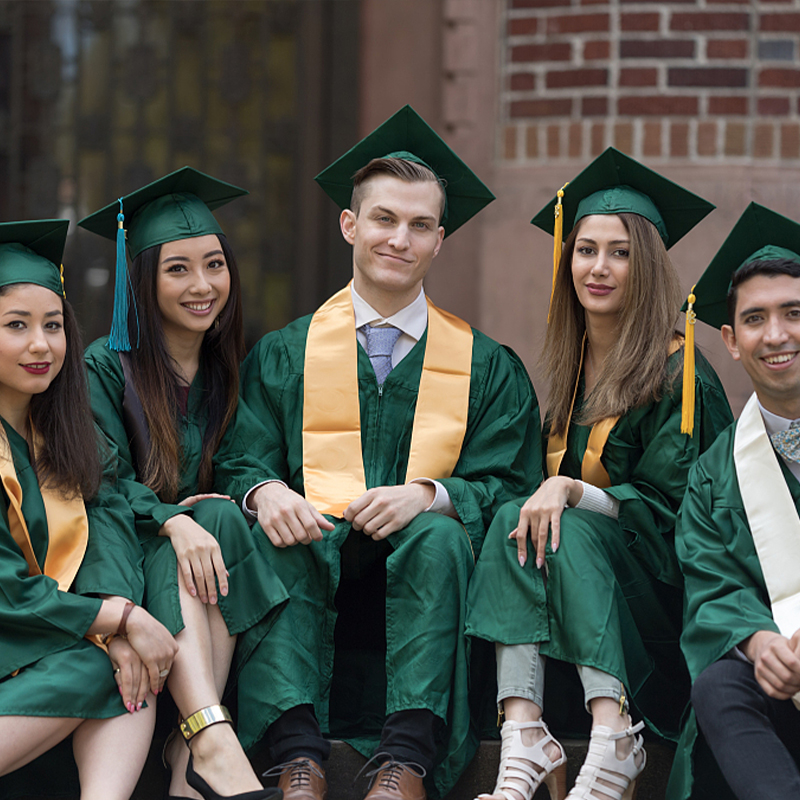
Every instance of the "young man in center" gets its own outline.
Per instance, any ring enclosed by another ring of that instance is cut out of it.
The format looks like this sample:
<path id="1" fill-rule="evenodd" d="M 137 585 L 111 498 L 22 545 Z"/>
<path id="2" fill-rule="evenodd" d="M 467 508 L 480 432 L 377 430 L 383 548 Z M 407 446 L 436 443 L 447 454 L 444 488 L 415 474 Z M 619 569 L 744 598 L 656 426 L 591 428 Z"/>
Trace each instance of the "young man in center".
<path id="1" fill-rule="evenodd" d="M 279 784 L 288 800 L 322 800 L 326 792 L 323 764 L 330 750 L 323 732 L 343 737 L 367 754 L 375 748 L 376 764 L 369 800 L 422 800 L 426 789 L 445 795 L 471 758 L 478 741 L 467 708 L 467 644 L 463 633 L 466 585 L 489 521 L 503 502 L 536 486 L 541 478 L 538 406 L 527 374 L 516 355 L 426 299 L 422 282 L 446 237 L 494 197 L 414 110 L 406 106 L 316 178 L 341 208 L 341 233 L 353 249 L 353 281 L 313 314 L 261 339 L 243 366 L 242 395 L 278 443 L 274 452 L 260 454 L 277 479 L 251 490 L 244 501 L 275 548 L 271 562 L 290 592 L 289 607 L 242 672 L 239 686 L 240 730 L 246 748 L 265 738 L 282 774 Z"/>

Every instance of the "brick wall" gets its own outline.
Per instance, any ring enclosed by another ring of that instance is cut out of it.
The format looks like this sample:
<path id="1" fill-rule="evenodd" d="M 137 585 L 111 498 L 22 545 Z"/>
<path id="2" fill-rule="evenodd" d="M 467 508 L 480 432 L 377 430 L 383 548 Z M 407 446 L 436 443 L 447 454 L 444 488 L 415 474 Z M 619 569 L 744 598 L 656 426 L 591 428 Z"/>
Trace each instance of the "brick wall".
<path id="1" fill-rule="evenodd" d="M 540 163 L 568 159 L 587 160 L 610 145 L 649 162 L 676 160 L 703 163 L 800 163 L 800 0 L 679 0 L 671 2 L 636 0 L 505 0 L 500 101 L 502 128 L 498 143 L 500 159 L 507 162 Z"/>

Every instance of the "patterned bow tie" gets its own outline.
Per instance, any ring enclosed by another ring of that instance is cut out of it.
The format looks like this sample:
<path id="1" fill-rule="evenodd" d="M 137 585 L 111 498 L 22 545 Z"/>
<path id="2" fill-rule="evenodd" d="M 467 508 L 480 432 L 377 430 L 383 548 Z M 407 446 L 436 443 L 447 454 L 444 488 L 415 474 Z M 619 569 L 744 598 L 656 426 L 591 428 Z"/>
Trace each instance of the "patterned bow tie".
<path id="1" fill-rule="evenodd" d="M 781 431 L 770 435 L 771 442 L 776 451 L 789 461 L 800 462 L 800 420 L 795 420 L 790 424 L 790 428 L 785 431 Z"/>
<path id="2" fill-rule="evenodd" d="M 394 326 L 373 327 L 367 324 L 360 327 L 366 337 L 367 343 L 366 350 L 374 370 L 379 386 L 382 385 L 392 370 L 392 354 L 395 344 L 402 332 Z"/>

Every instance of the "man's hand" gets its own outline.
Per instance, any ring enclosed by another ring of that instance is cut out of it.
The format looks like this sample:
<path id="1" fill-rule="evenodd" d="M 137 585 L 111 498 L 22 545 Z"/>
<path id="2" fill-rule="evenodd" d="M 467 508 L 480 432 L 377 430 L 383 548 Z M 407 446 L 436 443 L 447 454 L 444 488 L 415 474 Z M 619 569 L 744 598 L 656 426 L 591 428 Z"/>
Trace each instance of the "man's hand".
<path id="1" fill-rule="evenodd" d="M 344 516 L 352 525 L 355 530 L 360 530 L 375 540 L 380 540 L 405 527 L 418 515 L 431 505 L 435 497 L 435 486 L 427 483 L 410 483 L 402 486 L 378 487 L 369 490 L 352 502 L 344 512 Z"/>
<path id="2" fill-rule="evenodd" d="M 304 498 L 280 482 L 275 481 L 265 484 L 256 489 L 248 499 L 248 505 L 257 515 L 258 521 L 262 529 L 274 546 L 281 548 L 298 544 L 309 544 L 313 541 L 320 541 L 323 537 L 322 531 L 332 531 L 335 526 L 322 515 Z"/>
<path id="3" fill-rule="evenodd" d="M 223 597 L 228 594 L 228 574 L 219 544 L 213 536 L 190 517 L 182 513 L 172 517 L 161 526 L 160 534 L 169 538 L 177 557 L 179 567 L 187 590 L 193 597 L 199 595 L 203 603 L 217 603 L 217 594 L 215 576 L 219 583 L 219 590 Z"/>
<path id="4" fill-rule="evenodd" d="M 539 569 L 544 563 L 548 532 L 552 530 L 552 550 L 557 551 L 560 540 L 560 518 L 566 505 L 573 506 L 578 503 L 583 493 L 582 485 L 577 481 L 565 476 L 555 476 L 547 479 L 522 507 L 517 528 L 509 534 L 509 538 L 516 538 L 519 564 L 523 567 L 527 559 L 527 540 L 529 533 L 533 545 L 536 547 L 536 564 Z"/>
<path id="5" fill-rule="evenodd" d="M 789 699 L 800 690 L 800 659 L 796 653 L 800 642 L 800 631 L 796 632 L 790 640 L 780 634 L 770 631 L 758 631 L 743 642 L 741 648 L 747 657 L 754 663 L 756 679 L 768 696 L 778 699 Z"/>

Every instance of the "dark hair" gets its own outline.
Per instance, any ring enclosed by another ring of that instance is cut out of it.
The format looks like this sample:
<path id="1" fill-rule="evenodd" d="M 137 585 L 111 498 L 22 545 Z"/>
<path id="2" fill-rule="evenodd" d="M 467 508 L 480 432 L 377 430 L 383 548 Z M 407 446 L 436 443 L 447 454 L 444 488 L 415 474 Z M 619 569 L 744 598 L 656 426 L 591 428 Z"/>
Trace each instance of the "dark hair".
<path id="1" fill-rule="evenodd" d="M 357 171 L 352 177 L 353 187 L 351 198 L 351 210 L 358 216 L 365 192 L 365 185 L 369 180 L 377 175 L 391 175 L 407 182 L 435 182 L 441 189 L 441 205 L 439 217 L 439 223 L 444 213 L 446 198 L 444 182 L 429 168 L 422 164 L 395 157 L 372 159 L 369 163 Z"/>
<path id="2" fill-rule="evenodd" d="M 143 251 L 132 262 L 130 272 L 135 304 L 131 304 L 128 319 L 133 377 L 150 433 L 150 449 L 139 479 L 169 503 L 176 501 L 180 484 L 180 468 L 182 456 L 178 416 L 180 404 L 179 395 L 181 385 L 173 360 L 167 351 L 157 296 L 157 281 L 161 245 Z M 228 300 L 215 325 L 205 333 L 200 351 L 200 366 L 204 377 L 203 398 L 206 420 L 198 484 L 199 492 L 211 491 L 213 481 L 213 457 L 237 407 L 239 384 L 239 365 L 245 354 L 240 278 L 234 255 L 224 235 L 218 235 L 230 276 L 230 291 Z"/>
<path id="3" fill-rule="evenodd" d="M 727 294 L 727 311 L 729 323 L 735 329 L 735 321 L 736 305 L 738 297 L 738 287 L 748 280 L 758 275 L 773 277 L 780 275 L 787 275 L 794 278 L 800 278 L 800 263 L 790 259 L 779 258 L 777 259 L 759 259 L 746 264 L 733 274 Z"/>
<path id="4" fill-rule="evenodd" d="M 30 421 L 41 440 L 41 449 L 34 455 L 33 466 L 40 484 L 58 490 L 68 497 L 81 496 L 88 501 L 97 494 L 101 479 L 99 451 L 100 443 L 94 423 L 88 396 L 82 338 L 73 309 L 67 300 L 62 300 L 66 349 L 63 366 L 46 390 L 30 398 Z M 23 284 L 10 284 L 0 287 L 0 296 L 6 295 L 10 289 Z"/>

